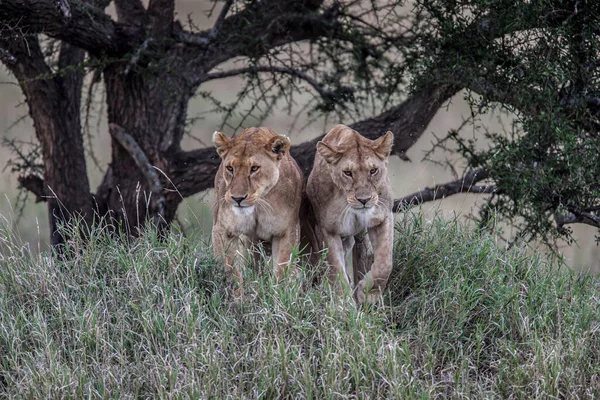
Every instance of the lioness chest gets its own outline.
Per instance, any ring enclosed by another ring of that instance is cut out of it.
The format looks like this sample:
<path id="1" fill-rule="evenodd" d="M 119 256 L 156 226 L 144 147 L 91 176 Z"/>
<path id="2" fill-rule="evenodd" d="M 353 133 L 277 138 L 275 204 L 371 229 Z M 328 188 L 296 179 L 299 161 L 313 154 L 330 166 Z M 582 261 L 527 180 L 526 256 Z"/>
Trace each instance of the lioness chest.
<path id="1" fill-rule="evenodd" d="M 229 221 L 228 226 L 228 230 L 232 235 L 237 236 L 245 235 L 253 239 L 258 239 L 270 242 L 275 237 L 282 236 L 287 228 L 287 224 L 282 223 L 282 218 L 277 219 L 270 215 L 265 215 L 261 210 L 254 207 L 253 211 L 244 213 L 234 212 L 231 208 L 223 210 L 227 220 Z"/>
<path id="2" fill-rule="evenodd" d="M 351 209 L 346 212 L 344 216 L 338 220 L 334 227 L 335 232 L 343 238 L 358 235 L 367 231 L 368 229 L 381 224 L 388 215 L 377 209 L 373 209 L 362 211 L 356 211 Z"/>

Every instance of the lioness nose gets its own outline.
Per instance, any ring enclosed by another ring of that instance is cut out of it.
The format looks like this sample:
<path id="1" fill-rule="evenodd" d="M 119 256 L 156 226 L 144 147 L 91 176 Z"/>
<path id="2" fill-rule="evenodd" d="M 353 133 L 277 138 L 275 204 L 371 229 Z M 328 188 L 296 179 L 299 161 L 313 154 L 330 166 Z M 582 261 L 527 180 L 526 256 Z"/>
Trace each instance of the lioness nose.
<path id="1" fill-rule="evenodd" d="M 231 196 L 234 201 L 238 203 L 238 205 L 241 205 L 241 202 L 248 197 L 246 196 L 248 195 L 246 195 L 242 197 L 236 196 Z"/>
<path id="2" fill-rule="evenodd" d="M 358 198 L 356 199 L 364 205 L 366 205 L 367 202 L 371 200 L 371 197 L 368 197 L 364 198 Z"/>

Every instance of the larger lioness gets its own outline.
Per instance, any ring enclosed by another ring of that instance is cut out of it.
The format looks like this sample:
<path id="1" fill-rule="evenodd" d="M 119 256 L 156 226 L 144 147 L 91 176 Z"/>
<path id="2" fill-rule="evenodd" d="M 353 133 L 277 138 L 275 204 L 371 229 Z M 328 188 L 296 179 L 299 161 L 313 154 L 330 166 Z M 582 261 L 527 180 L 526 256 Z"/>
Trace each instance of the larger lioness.
<path id="1" fill-rule="evenodd" d="M 389 132 L 375 140 L 369 140 L 345 125 L 336 125 L 318 144 L 313 168 L 308 179 L 306 193 L 314 213 L 315 221 L 314 231 L 319 249 L 328 248 L 327 259 L 329 266 L 328 278 L 339 288 L 350 284 L 346 264 L 348 255 L 355 243 L 354 237 L 368 232 L 368 236 L 373 247 L 374 259 L 370 269 L 359 282 L 354 282 L 356 300 L 360 303 L 376 301 L 386 286 L 392 267 L 393 223 L 392 207 L 393 203 L 391 186 L 387 173 L 387 161 L 393 146 L 393 134 Z"/>
<path id="2" fill-rule="evenodd" d="M 242 295 L 242 282 L 241 267 L 245 260 L 246 251 L 251 244 L 259 240 L 271 243 L 274 268 L 279 278 L 290 261 L 292 249 L 298 246 L 299 238 L 299 210 L 302 198 L 303 176 L 299 167 L 289 153 L 290 141 L 287 137 L 274 133 L 270 128 L 247 128 L 235 138 L 229 138 L 219 132 L 214 132 L 213 141 L 222 161 L 215 178 L 215 193 L 213 211 L 213 227 L 212 234 L 215 258 L 223 260 L 228 277 L 232 278 L 237 287 L 234 293 L 238 297 Z"/>

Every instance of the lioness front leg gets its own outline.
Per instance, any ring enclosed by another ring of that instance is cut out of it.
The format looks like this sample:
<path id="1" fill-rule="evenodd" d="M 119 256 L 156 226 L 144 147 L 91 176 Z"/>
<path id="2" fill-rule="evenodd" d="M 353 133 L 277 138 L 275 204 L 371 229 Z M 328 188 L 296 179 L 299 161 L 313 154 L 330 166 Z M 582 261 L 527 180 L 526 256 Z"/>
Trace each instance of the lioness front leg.
<path id="1" fill-rule="evenodd" d="M 215 226 L 212 232 L 214 254 L 219 261 L 224 263 L 224 267 L 226 275 L 227 281 L 234 286 L 233 297 L 240 299 L 243 295 L 243 280 L 241 271 L 244 261 L 244 252 L 245 250 L 243 240 L 239 237 L 230 235 L 222 228 Z"/>
<path id="2" fill-rule="evenodd" d="M 369 229 L 369 238 L 373 246 L 374 260 L 370 270 L 359 283 L 356 288 L 355 293 L 356 299 L 359 304 L 367 303 L 374 303 L 384 291 L 393 266 L 392 249 L 393 251 L 393 216 L 390 214 L 382 224 Z"/>
<path id="3" fill-rule="evenodd" d="M 344 290 L 350 286 L 345 266 L 345 252 L 341 237 L 337 235 L 332 235 L 320 228 L 317 228 L 316 231 L 319 242 L 324 244 L 328 248 L 326 260 L 329 266 L 328 273 L 329 282 L 334 286 L 336 293 L 343 294 Z"/>
<path id="4" fill-rule="evenodd" d="M 366 233 L 355 236 L 355 241 L 352 250 L 353 283 L 355 288 L 365 276 L 368 270 L 368 267 L 372 264 L 373 258 L 373 251 L 367 231 Z"/>
<path id="5" fill-rule="evenodd" d="M 278 279 L 282 277 L 286 269 L 291 262 L 292 250 L 294 248 L 298 249 L 299 243 L 299 234 L 300 228 L 298 222 L 288 229 L 282 237 L 274 237 L 272 241 L 272 256 L 274 269 Z M 297 273 L 295 265 L 292 264 L 290 272 L 295 275 Z"/>

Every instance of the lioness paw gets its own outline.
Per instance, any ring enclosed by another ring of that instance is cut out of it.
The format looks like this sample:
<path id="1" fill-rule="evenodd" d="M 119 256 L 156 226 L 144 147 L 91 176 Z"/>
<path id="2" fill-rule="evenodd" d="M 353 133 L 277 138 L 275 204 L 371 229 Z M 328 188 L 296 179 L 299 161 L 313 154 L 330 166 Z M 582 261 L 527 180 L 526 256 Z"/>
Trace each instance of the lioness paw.
<path id="1" fill-rule="evenodd" d="M 354 295 L 356 300 L 358 304 L 374 304 L 379 300 L 381 296 L 381 292 L 379 288 L 374 286 L 372 280 L 366 276 L 366 277 L 361 280 L 356 287 Z"/>
<path id="2" fill-rule="evenodd" d="M 235 288 L 234 288 L 232 292 L 233 301 L 237 303 L 242 301 L 244 297 L 244 292 L 243 288 L 239 287 Z"/>

